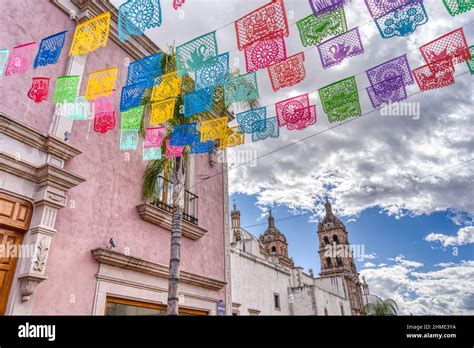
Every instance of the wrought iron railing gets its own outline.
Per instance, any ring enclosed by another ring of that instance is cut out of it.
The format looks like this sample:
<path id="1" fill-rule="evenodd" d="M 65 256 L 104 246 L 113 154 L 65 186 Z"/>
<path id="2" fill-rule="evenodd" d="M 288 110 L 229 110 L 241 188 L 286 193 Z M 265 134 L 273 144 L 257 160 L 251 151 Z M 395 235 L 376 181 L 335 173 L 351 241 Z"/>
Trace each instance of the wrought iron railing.
<path id="1" fill-rule="evenodd" d="M 151 203 L 151 204 L 169 212 L 172 213 L 172 206 L 173 183 L 162 176 L 159 176 L 157 181 L 158 197 L 156 201 Z M 183 219 L 196 225 L 198 224 L 198 196 L 187 190 L 185 190 L 184 195 Z"/>

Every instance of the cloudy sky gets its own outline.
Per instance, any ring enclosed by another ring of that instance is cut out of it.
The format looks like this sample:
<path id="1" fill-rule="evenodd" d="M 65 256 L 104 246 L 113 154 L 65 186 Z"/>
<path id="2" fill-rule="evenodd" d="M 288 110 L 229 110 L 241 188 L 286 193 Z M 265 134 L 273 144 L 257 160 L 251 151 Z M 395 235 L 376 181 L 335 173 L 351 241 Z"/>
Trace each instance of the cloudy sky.
<path id="1" fill-rule="evenodd" d="M 382 39 L 362 0 L 354 0 L 345 6 L 348 28 L 359 27 L 365 51 L 363 55 L 351 58 L 337 67 L 323 70 L 316 47 L 305 50 L 306 79 L 296 86 L 273 93 L 266 70 L 257 72 L 261 105 L 268 105 L 267 116 L 274 116 L 274 103 L 310 91 L 311 103 L 317 105 L 318 123 L 303 131 L 280 130 L 280 138 L 254 143 L 247 137 L 246 144 L 230 152 L 230 156 L 241 161 L 250 153 L 258 157 L 256 164 L 239 166 L 229 171 L 231 193 L 242 212 L 243 226 L 256 235 L 263 233 L 268 208 L 273 207 L 279 228 L 288 236 L 290 254 L 298 265 L 318 271 L 316 224 L 322 213 L 322 200 L 327 195 L 333 204 L 334 209 L 347 225 L 352 243 L 363 245 L 367 258 L 357 261 L 358 268 L 368 281 L 372 292 L 382 297 L 395 299 L 405 314 L 474 314 L 474 263 L 473 259 L 474 227 L 473 150 L 472 79 L 465 64 L 456 65 L 456 83 L 452 87 L 417 94 L 407 100 L 420 108 L 420 117 L 406 116 L 382 116 L 377 110 L 344 125 L 329 124 L 320 104 L 317 89 L 340 79 L 356 75 L 363 113 L 373 110 L 363 89 L 369 85 L 364 70 L 406 53 L 412 69 L 424 64 L 417 47 L 462 26 L 469 42 L 474 42 L 473 11 L 452 18 L 439 0 L 424 1 L 430 21 L 405 38 Z M 175 12 L 170 1 L 162 1 L 163 25 L 146 33 L 162 48 L 174 43 L 178 45 L 216 29 L 220 54 L 229 51 L 233 68 L 245 72 L 245 57 L 237 50 L 233 21 L 269 1 L 205 0 L 187 0 L 181 9 Z M 291 33 L 286 40 L 288 56 L 303 50 L 295 22 L 311 13 L 308 2 L 301 0 L 285 0 Z M 419 92 L 416 84 L 407 88 L 408 94 Z"/>

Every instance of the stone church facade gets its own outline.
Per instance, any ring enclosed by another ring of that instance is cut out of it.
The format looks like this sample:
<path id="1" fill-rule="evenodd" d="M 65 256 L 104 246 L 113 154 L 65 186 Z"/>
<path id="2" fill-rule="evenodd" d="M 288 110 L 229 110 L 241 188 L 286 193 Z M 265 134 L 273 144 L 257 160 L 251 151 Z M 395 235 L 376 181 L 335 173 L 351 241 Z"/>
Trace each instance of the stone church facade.
<path id="1" fill-rule="evenodd" d="M 231 246 L 230 250 L 232 315 L 358 315 L 363 307 L 365 299 L 368 295 L 368 285 L 360 281 L 350 252 L 347 253 L 349 243 L 345 227 L 332 212 L 331 204 L 326 201 L 326 215 L 318 226 L 319 252 L 322 267 L 320 277 L 315 277 L 312 271 L 305 273 L 302 267 L 297 267 L 288 255 L 288 243 L 286 237 L 275 225 L 275 220 L 270 210 L 267 229 L 258 239 L 240 226 L 240 212 L 234 204 L 231 214 Z"/>

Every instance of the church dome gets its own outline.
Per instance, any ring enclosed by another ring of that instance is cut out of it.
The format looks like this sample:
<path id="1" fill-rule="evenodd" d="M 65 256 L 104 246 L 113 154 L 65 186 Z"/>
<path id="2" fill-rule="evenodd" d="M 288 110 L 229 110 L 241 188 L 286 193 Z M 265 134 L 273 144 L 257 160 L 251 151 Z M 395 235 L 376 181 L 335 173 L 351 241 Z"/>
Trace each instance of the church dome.
<path id="1" fill-rule="evenodd" d="M 345 228 L 344 224 L 336 217 L 332 211 L 332 207 L 327 198 L 326 199 L 325 207 L 326 213 L 325 217 L 321 220 L 318 226 L 319 229 L 323 229 L 325 227 L 331 227 L 329 228 L 336 227 L 340 227 Z"/>

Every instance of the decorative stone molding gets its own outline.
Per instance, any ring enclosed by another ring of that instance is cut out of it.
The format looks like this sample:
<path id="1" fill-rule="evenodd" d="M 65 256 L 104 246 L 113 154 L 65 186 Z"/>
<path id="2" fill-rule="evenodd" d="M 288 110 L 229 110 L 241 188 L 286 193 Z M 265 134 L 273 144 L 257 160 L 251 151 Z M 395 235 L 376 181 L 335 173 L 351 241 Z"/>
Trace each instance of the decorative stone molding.
<path id="1" fill-rule="evenodd" d="M 137 206 L 138 213 L 142 219 L 165 229 L 171 232 L 172 226 L 172 214 L 169 212 L 147 203 L 142 204 Z M 182 219 L 182 232 L 183 236 L 193 240 L 196 240 L 204 236 L 208 231 L 199 226 Z"/>
<path id="2" fill-rule="evenodd" d="M 144 57 L 161 51 L 157 45 L 145 35 L 137 36 L 132 36 L 125 42 L 120 41 L 118 34 L 118 9 L 107 0 L 103 0 L 99 1 L 95 0 L 71 0 L 71 3 L 78 8 L 81 13 L 78 17 L 79 21 L 84 21 L 105 12 L 110 12 L 111 16 L 111 20 L 109 37 L 135 59 L 139 59 Z M 70 16 L 72 10 L 61 4 L 59 0 L 49 0 L 69 16 Z"/>
<path id="3" fill-rule="evenodd" d="M 164 278 L 168 278 L 169 274 L 169 267 L 165 265 L 126 255 L 115 251 L 102 248 L 98 248 L 91 251 L 95 259 L 99 263 L 110 265 L 129 270 L 153 275 Z M 206 277 L 185 271 L 180 271 L 180 282 L 216 291 L 224 288 L 227 283 L 222 281 Z"/>
<path id="4" fill-rule="evenodd" d="M 18 279 L 20 286 L 20 292 L 22 300 L 23 301 L 25 302 L 30 300 L 32 295 L 33 295 L 38 284 L 47 279 L 48 278 L 44 276 L 32 275 L 25 274 L 27 275 L 19 275 Z"/>
<path id="5" fill-rule="evenodd" d="M 46 260 L 48 255 L 49 248 L 46 237 L 43 237 L 40 242 L 37 246 L 37 251 L 35 255 L 35 259 L 33 263 L 33 270 L 35 271 L 42 272 L 44 269 L 46 264 Z"/>
<path id="6" fill-rule="evenodd" d="M 43 134 L 35 129 L 15 120 L 0 112 L 0 134 L 4 134 L 41 151 L 50 154 L 53 158 L 57 158 L 62 163 L 75 157 L 81 153 L 80 150 L 60 139 L 48 134 Z"/>

